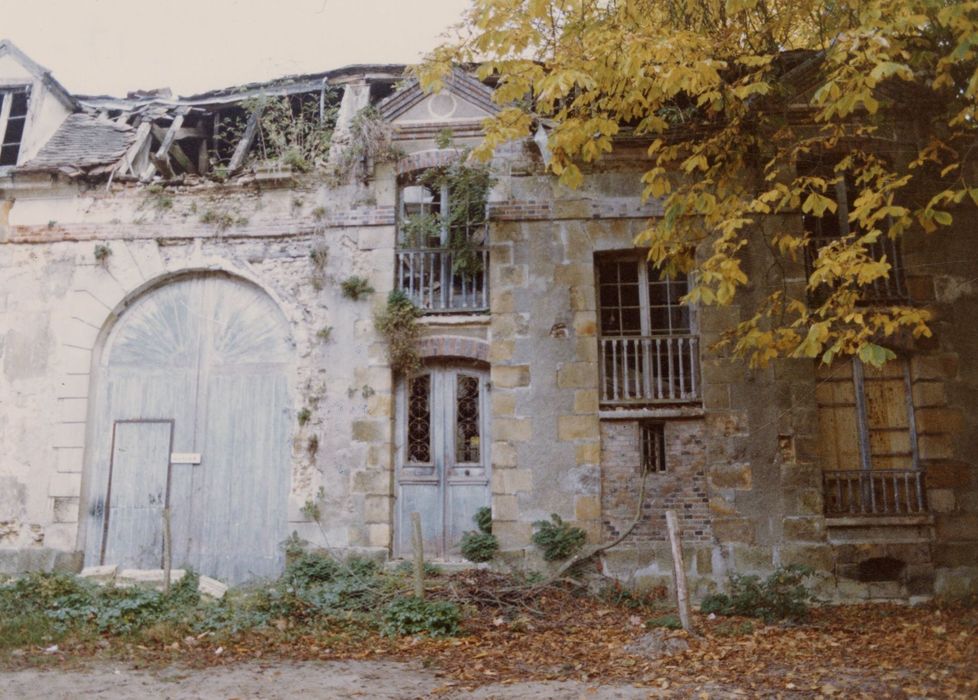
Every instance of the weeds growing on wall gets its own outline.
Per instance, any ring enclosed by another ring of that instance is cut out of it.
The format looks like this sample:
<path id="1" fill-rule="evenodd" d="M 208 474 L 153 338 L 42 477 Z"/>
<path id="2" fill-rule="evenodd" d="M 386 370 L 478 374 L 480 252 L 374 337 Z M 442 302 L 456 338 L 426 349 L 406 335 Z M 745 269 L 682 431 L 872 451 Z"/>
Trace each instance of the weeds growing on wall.
<path id="1" fill-rule="evenodd" d="M 395 160 L 401 154 L 393 145 L 393 134 L 391 125 L 382 118 L 374 106 L 368 106 L 359 111 L 351 121 L 347 139 L 338 162 L 339 169 L 343 172 L 357 175 L 361 179 L 365 179 L 374 163 Z"/>
<path id="2" fill-rule="evenodd" d="M 374 292 L 374 289 L 367 279 L 359 276 L 351 276 L 341 282 L 341 292 L 344 297 L 356 301 Z"/>
<path id="3" fill-rule="evenodd" d="M 93 256 L 97 263 L 103 266 L 107 264 L 109 258 L 112 254 L 112 251 L 109 245 L 105 244 L 96 244 L 93 251 Z"/>
<path id="4" fill-rule="evenodd" d="M 402 290 L 394 290 L 389 293 L 386 306 L 375 315 L 375 326 L 386 342 L 388 361 L 393 371 L 408 375 L 420 366 L 420 357 L 417 345 L 420 337 L 420 328 L 417 321 L 421 313 Z"/>

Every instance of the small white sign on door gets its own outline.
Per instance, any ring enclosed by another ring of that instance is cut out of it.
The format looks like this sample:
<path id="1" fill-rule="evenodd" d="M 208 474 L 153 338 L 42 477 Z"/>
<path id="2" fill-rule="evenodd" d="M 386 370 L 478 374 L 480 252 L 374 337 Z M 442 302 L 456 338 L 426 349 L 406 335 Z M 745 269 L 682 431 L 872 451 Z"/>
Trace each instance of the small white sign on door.
<path id="1" fill-rule="evenodd" d="M 191 464 L 196 465 L 201 463 L 201 453 L 172 453 L 169 461 L 173 464 Z"/>

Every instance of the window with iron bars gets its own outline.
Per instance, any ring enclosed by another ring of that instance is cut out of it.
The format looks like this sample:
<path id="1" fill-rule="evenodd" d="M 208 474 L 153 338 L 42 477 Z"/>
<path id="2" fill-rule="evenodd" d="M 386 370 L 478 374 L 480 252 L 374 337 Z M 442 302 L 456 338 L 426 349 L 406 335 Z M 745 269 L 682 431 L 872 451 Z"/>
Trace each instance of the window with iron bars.
<path id="1" fill-rule="evenodd" d="M 595 263 L 597 281 L 599 316 L 599 347 L 601 378 L 601 402 L 607 405 L 641 405 L 700 401 L 701 396 L 699 370 L 699 340 L 694 328 L 692 310 L 680 301 L 689 289 L 685 276 L 670 277 L 662 274 L 648 261 L 644 250 L 623 254 L 597 256 Z"/>
<path id="2" fill-rule="evenodd" d="M 12 166 L 17 165 L 26 124 L 29 100 L 29 90 L 25 87 L 0 90 L 0 166 Z"/>
<path id="3" fill-rule="evenodd" d="M 641 458 L 641 474 L 666 472 L 665 446 L 664 441 L 664 424 L 656 421 L 640 421 L 639 426 L 639 439 Z"/>

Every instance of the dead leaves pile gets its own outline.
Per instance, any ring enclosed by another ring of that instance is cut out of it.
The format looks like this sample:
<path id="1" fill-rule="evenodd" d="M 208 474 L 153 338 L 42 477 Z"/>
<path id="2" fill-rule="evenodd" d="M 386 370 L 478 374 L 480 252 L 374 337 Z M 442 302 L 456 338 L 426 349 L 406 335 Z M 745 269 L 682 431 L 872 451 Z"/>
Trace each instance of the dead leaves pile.
<path id="1" fill-rule="evenodd" d="M 64 660 L 111 655 L 148 665 L 178 661 L 200 667 L 256 658 L 302 660 L 347 658 L 419 660 L 443 680 L 443 690 L 536 680 L 575 680 L 595 684 L 635 684 L 675 697 L 710 697 L 716 694 L 779 697 L 978 697 L 978 608 L 945 609 L 888 605 L 839 606 L 816 609 L 804 625 L 766 625 L 757 620 L 695 616 L 697 635 L 659 629 L 660 634 L 687 638 L 689 650 L 658 657 L 626 651 L 647 631 L 645 621 L 662 613 L 608 604 L 563 588 L 549 587 L 524 597 L 508 579 L 486 572 L 460 572 L 438 582 L 439 594 L 467 604 L 463 636 L 446 639 L 419 637 L 389 639 L 362 625 L 339 620 L 315 629 L 273 629 L 242 633 L 230 639 L 202 637 L 139 645 L 64 645 L 57 654 Z"/>

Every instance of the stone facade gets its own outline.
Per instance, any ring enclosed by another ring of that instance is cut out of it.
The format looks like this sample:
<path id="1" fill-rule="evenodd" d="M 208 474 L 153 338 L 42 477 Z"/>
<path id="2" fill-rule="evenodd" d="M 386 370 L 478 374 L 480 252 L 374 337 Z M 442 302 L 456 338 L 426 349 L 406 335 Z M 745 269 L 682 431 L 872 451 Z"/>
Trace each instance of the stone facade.
<path id="1" fill-rule="evenodd" d="M 771 261 L 757 252 L 746 261 L 754 284 L 731 307 L 693 309 L 699 395 L 692 401 L 624 406 L 603 400 L 608 365 L 601 353 L 602 318 L 597 266 L 610 253 L 632 251 L 634 237 L 662 207 L 640 198 L 641 153 L 625 151 L 588 176 L 584 189 L 568 192 L 546 173 L 534 144 L 502 148 L 491 165 L 497 180 L 489 198 L 488 310 L 425 314 L 420 320 L 422 360 L 488 372 L 488 432 L 483 441 L 494 530 L 508 562 L 540 565 L 531 541 L 533 523 L 555 513 L 585 531 L 591 544 L 615 539 L 633 520 L 642 483 L 640 425 L 650 421 L 663 426 L 665 469 L 648 475 L 640 520 L 631 535 L 602 558 L 605 572 L 637 586 L 669 585 L 671 561 L 663 530 L 665 509 L 678 512 L 691 583 L 698 596 L 722 586 L 729 572 L 762 573 L 792 562 L 815 567 L 823 596 L 842 598 L 892 598 L 973 592 L 978 584 L 978 370 L 973 359 L 978 339 L 974 217 L 961 212 L 953 237 L 906 240 L 903 260 L 912 297 L 935 312 L 934 337 L 907 349 L 916 441 L 925 484 L 926 512 L 876 519 L 826 517 L 824 446 L 820 445 L 818 379 L 812 361 L 790 360 L 757 371 L 710 348 L 723 330 L 747 316 L 766 284 Z M 407 175 L 454 161 L 461 147 L 477 143 L 476 119 L 488 109 L 472 84 L 458 84 L 456 115 L 441 116 L 419 96 L 385 103 L 401 158 L 372 164 L 362 180 L 299 173 L 271 182 L 246 173 L 223 184 L 199 180 L 154 189 L 145 184 L 14 170 L 0 178 L 0 480 L 0 570 L 81 567 L 92 441 L 91 412 L 102 347 L 115 322 L 135 300 L 181 276 L 219 273 L 249 281 L 273 299 L 289 322 L 295 353 L 289 383 L 292 437 L 287 532 L 332 551 L 359 551 L 383 557 L 398 553 L 398 473 L 404 441 L 404 379 L 392 371 L 373 319 L 397 284 L 399 193 Z M 368 78 L 340 71 L 333 79 L 346 86 L 345 113 L 371 99 Z M 342 294 L 342 282 L 355 274 L 374 290 L 356 301 Z M 804 284 L 801 265 L 786 270 L 788 285 Z M 455 132 L 454 146 L 438 145 L 443 128 Z M 109 247 L 108 258 L 95 259 L 95 245 Z"/>

